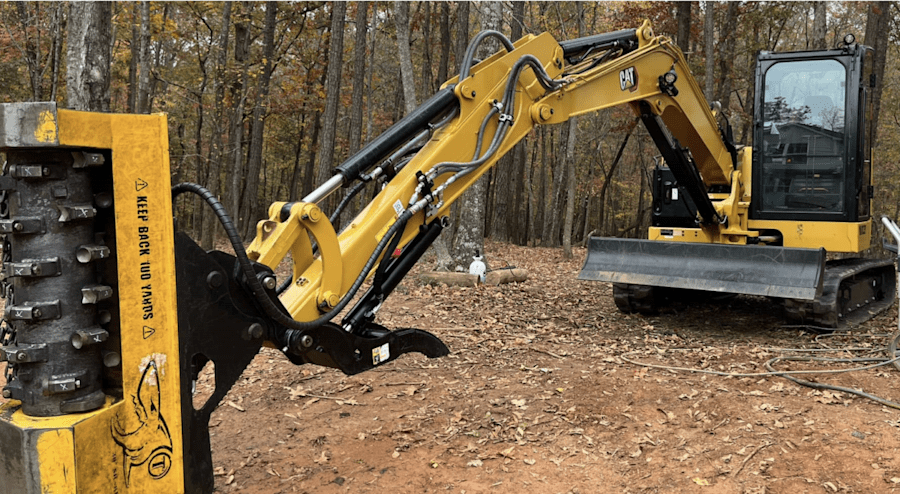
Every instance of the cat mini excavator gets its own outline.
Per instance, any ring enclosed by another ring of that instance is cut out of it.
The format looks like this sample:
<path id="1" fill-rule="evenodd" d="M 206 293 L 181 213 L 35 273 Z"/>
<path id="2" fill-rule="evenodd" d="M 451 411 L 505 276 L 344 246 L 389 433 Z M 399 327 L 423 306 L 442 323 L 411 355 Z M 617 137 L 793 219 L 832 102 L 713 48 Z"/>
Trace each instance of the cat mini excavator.
<path id="1" fill-rule="evenodd" d="M 7 157 L 0 180 L 0 234 L 4 235 L 2 288 L 6 300 L 0 354 L 8 369 L 0 407 L 0 485 L 5 493 L 209 493 L 214 485 L 208 426 L 209 416 L 263 345 L 281 350 L 296 365 L 315 364 L 354 374 L 381 366 L 411 351 L 438 358 L 449 349 L 431 332 L 407 328 L 390 330 L 374 322 L 384 300 L 444 228 L 451 203 L 537 124 L 557 123 L 583 113 L 621 104 L 632 104 L 660 144 L 681 190 L 691 190 L 701 224 L 683 235 L 753 252 L 767 248 L 771 259 L 787 258 L 794 238 L 825 237 L 812 221 L 772 219 L 757 229 L 750 228 L 749 176 L 753 161 L 723 140 L 715 119 L 675 46 L 645 23 L 637 28 L 557 43 L 549 34 L 529 35 L 514 43 L 493 30 L 479 34 L 466 52 L 459 74 L 434 96 L 336 168 L 334 177 L 298 202 L 274 202 L 246 249 L 227 213 L 212 194 L 196 183 L 171 186 L 165 115 L 117 115 L 64 110 L 51 103 L 0 104 L 0 146 Z M 758 205 L 761 211 L 813 201 L 829 206 L 828 195 L 802 193 L 828 186 L 814 178 L 845 179 L 828 172 L 844 158 L 836 157 L 816 174 L 794 178 L 794 148 L 786 149 L 771 166 L 777 182 L 762 181 L 752 187 L 782 194 Z M 174 227 L 172 202 L 183 194 L 196 194 L 216 212 L 235 252 L 205 251 Z M 379 194 L 338 233 L 329 218 L 317 204 L 343 186 L 350 188 L 349 198 L 368 182 L 377 182 Z M 844 227 L 841 247 L 858 246 L 870 236 L 868 221 L 834 222 Z M 203 403 L 192 393 L 199 371 L 212 366 L 215 390 Z M 487 37 L 499 40 L 501 51 L 476 64 L 475 51 Z M 803 235 L 783 231 L 783 240 L 774 240 L 783 221 L 803 227 Z M 291 274 L 279 281 L 273 270 L 289 255 Z M 866 215 L 855 206 L 841 213 L 854 220 Z M 796 266 L 820 262 L 814 254 L 794 260 Z M 786 122 L 764 136 L 790 133 Z M 808 185 L 777 185 L 806 177 Z M 753 241 L 784 246 L 742 246 Z M 837 126 L 821 135 L 841 135 Z M 848 92 L 858 86 L 847 78 Z M 867 178 L 846 172 L 855 181 Z"/>
<path id="2" fill-rule="evenodd" d="M 783 301 L 787 318 L 826 329 L 866 320 L 892 304 L 896 286 L 893 261 L 854 257 L 871 246 L 873 224 L 870 213 L 873 188 L 871 183 L 873 130 L 869 125 L 872 86 L 872 50 L 848 35 L 837 50 L 757 54 L 752 148 L 733 145 L 727 124 L 720 137 L 700 144 L 689 130 L 701 121 L 670 106 L 657 112 L 659 102 L 700 91 L 678 63 L 660 79 L 661 100 L 653 95 L 632 103 L 666 162 L 654 170 L 652 222 L 647 240 L 592 238 L 580 279 L 612 281 L 615 303 L 621 311 L 652 313 L 670 298 L 701 300 L 724 293 L 769 296 Z M 826 261 L 826 252 L 842 253 L 844 257 Z"/>

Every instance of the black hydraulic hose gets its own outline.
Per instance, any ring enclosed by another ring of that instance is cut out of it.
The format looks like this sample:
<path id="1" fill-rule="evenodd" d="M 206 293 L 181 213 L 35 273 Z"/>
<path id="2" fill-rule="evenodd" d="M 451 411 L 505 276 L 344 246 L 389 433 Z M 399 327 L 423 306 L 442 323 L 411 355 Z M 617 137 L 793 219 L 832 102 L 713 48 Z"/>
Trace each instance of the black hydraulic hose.
<path id="1" fill-rule="evenodd" d="M 382 260 L 375 272 L 373 279 L 373 286 L 377 286 L 381 284 L 387 270 L 392 263 L 392 254 L 396 249 L 402 236 L 402 232 L 398 230 L 398 232 L 393 237 L 386 250 L 385 249 L 386 254 L 382 258 Z"/>
<path id="2" fill-rule="evenodd" d="M 356 294 L 379 256 L 393 236 L 408 220 L 412 215 L 408 210 L 401 214 L 400 218 L 390 227 L 375 249 L 349 291 L 344 296 L 334 309 L 312 321 L 306 322 L 297 321 L 286 314 L 267 296 L 263 287 L 255 272 L 234 224 L 224 207 L 209 190 L 195 183 L 182 183 L 172 187 L 173 200 L 182 193 L 189 192 L 200 196 L 213 210 L 225 230 L 236 256 L 241 271 L 244 275 L 251 290 L 251 294 L 260 305 L 266 314 L 277 323 L 292 330 L 303 331 L 318 328 L 332 319 L 341 312 Z"/>
<path id="3" fill-rule="evenodd" d="M 340 215 L 349 203 L 358 193 L 364 189 L 368 182 L 359 182 L 354 186 L 342 200 L 329 218 L 330 223 L 334 224 Z"/>
<path id="4" fill-rule="evenodd" d="M 484 39 L 490 36 L 498 38 L 508 52 L 514 51 L 514 47 L 512 43 L 506 36 L 499 32 L 494 30 L 485 30 L 475 36 L 468 46 L 461 65 L 459 79 L 460 82 L 469 76 L 473 63 L 476 51 Z"/>
<path id="5" fill-rule="evenodd" d="M 475 158 L 469 163 L 447 162 L 434 166 L 436 176 L 449 172 L 458 172 L 463 175 L 487 161 L 497 150 L 505 137 L 512 122 L 502 118 L 490 146 L 483 156 L 478 157 L 482 144 L 486 125 L 490 118 L 499 111 L 495 106 L 490 111 L 482 123 L 477 140 Z M 505 87 L 503 100 L 500 104 L 506 115 L 511 115 L 515 107 L 516 86 L 523 70 L 529 66 L 533 69 L 539 82 L 546 90 L 551 91 L 557 89 L 562 83 L 551 78 L 537 58 L 531 55 L 524 55 L 513 66 Z"/>
<path id="6" fill-rule="evenodd" d="M 286 317 L 272 302 L 265 293 L 265 291 L 256 275 L 236 227 L 224 207 L 209 190 L 195 183 L 185 182 L 172 187 L 173 202 L 179 195 L 190 192 L 197 195 L 210 206 L 222 225 L 231 244 L 240 268 L 251 290 L 251 294 L 264 309 L 269 316 L 277 320 L 273 313 L 283 317 Z"/>
<path id="7" fill-rule="evenodd" d="M 331 320 L 345 308 L 357 293 L 371 270 L 388 243 L 393 237 L 407 222 L 414 215 L 409 210 L 405 210 L 396 221 L 388 230 L 378 244 L 358 276 L 354 283 L 341 300 L 332 310 L 315 320 L 307 323 L 300 323 L 291 319 L 293 325 L 282 324 L 290 329 L 285 334 L 285 341 L 279 342 L 290 348 L 300 336 L 302 331 L 318 327 Z M 291 334 L 291 330 L 296 331 Z"/>

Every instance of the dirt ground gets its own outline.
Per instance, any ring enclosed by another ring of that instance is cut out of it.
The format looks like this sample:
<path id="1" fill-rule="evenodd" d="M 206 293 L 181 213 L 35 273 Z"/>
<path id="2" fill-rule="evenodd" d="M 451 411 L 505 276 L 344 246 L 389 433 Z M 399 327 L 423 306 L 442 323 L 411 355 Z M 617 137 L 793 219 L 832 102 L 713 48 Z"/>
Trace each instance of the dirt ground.
<path id="1" fill-rule="evenodd" d="M 632 362 L 733 373 L 765 373 L 765 362 L 782 355 L 809 355 L 793 349 L 846 349 L 815 354 L 823 358 L 883 356 L 889 335 L 897 328 L 897 305 L 849 334 L 821 336 L 807 328 L 787 326 L 775 305 L 765 298 L 740 297 L 724 302 L 679 306 L 653 317 L 620 314 L 613 305 L 610 285 L 576 281 L 585 251 L 577 248 L 574 260 L 563 259 L 561 250 L 490 244 L 486 252 L 492 268 L 515 266 L 528 270 L 529 281 L 495 287 L 464 288 L 422 285 L 412 274 L 382 308 L 378 322 L 389 327 L 416 327 L 433 332 L 447 343 L 453 354 L 433 361 L 414 354 L 352 378 L 330 369 L 294 366 L 276 351 L 263 349 L 212 417 L 211 429 L 217 493 L 290 493 L 649 493 L 666 492 L 755 493 L 900 492 L 900 410 L 845 393 L 803 387 L 777 376 L 728 377 L 641 366 Z M 809 380 L 859 389 L 885 399 L 900 401 L 900 372 L 889 366 L 849 373 L 804 375 Z M 846 369 L 863 363 L 779 362 L 777 369 Z M 203 374 L 197 388 L 201 394 L 211 391 L 210 375 Z"/>

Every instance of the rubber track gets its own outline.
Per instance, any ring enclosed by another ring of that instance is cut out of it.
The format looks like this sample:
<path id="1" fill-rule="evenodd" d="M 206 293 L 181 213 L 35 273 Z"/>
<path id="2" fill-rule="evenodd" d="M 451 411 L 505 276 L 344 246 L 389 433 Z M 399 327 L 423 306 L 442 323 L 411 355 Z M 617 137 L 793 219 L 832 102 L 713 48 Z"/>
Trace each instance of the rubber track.
<path id="1" fill-rule="evenodd" d="M 657 287 L 642 285 L 614 283 L 613 288 L 614 301 L 618 309 L 624 313 L 628 313 L 655 314 L 658 310 L 660 303 L 656 300 L 655 293 Z"/>
<path id="2" fill-rule="evenodd" d="M 829 261 L 826 266 L 822 295 L 814 301 L 791 299 L 785 299 L 784 305 L 786 316 L 790 321 L 826 328 L 839 328 L 861 324 L 877 315 L 892 304 L 896 293 L 896 280 L 893 259 L 845 259 Z M 848 301 L 840 298 L 841 293 L 840 287 L 843 282 L 862 274 L 873 280 L 880 278 L 881 286 L 880 298 L 858 307 L 848 307 Z"/>
<path id="3" fill-rule="evenodd" d="M 825 328 L 842 328 L 860 324 L 872 318 L 890 306 L 896 295 L 896 280 L 893 260 L 887 259 L 858 259 L 830 260 L 826 265 L 822 295 L 814 301 L 795 299 L 783 299 L 786 318 L 792 322 Z M 656 314 L 661 306 L 669 300 L 664 289 L 651 286 L 613 283 L 614 302 L 620 311 L 626 313 Z M 839 299 L 841 282 L 866 272 L 870 279 L 880 279 L 881 291 L 877 299 L 859 307 L 854 307 L 847 310 L 848 301 Z"/>

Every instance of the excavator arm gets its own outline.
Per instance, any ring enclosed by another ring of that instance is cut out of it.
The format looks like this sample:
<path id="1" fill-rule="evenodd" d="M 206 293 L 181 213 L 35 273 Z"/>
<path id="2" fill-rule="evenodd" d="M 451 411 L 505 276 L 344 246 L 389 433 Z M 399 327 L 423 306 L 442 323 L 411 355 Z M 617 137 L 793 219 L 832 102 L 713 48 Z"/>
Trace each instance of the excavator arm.
<path id="1" fill-rule="evenodd" d="M 527 36 L 502 50 L 471 68 L 464 66 L 460 76 L 447 82 L 439 94 L 336 169 L 336 177 L 300 202 L 272 204 L 268 218 L 257 225 L 257 237 L 247 250 L 251 260 L 274 269 L 289 252 L 293 260 L 293 280 L 279 297 L 287 313 L 296 321 L 330 320 L 347 305 L 371 271 L 381 262 L 381 276 L 376 275 L 373 300 L 365 301 L 340 324 L 344 332 L 363 336 L 376 308 L 393 287 L 379 286 L 389 269 L 395 282 L 414 264 L 384 257 L 388 245 L 403 258 L 407 249 L 420 255 L 441 229 L 450 205 L 536 125 L 559 123 L 588 112 L 628 104 L 642 118 L 682 184 L 689 187 L 703 221 L 715 225 L 726 223 L 730 210 L 709 200 L 708 189 L 713 186 L 732 187 L 736 158 L 724 142 L 713 115 L 679 50 L 665 37 L 654 37 L 648 22 L 635 29 L 560 43 L 549 35 Z M 335 232 L 316 203 L 341 186 L 365 176 L 372 168 L 378 177 L 393 173 L 375 199 L 340 232 Z M 317 330 L 286 324 L 286 332 L 275 336 L 278 346 L 309 355 L 297 342 L 306 340 L 308 349 L 315 345 Z M 475 39 L 470 52 L 487 36 L 498 36 L 490 33 Z M 308 238 L 313 237 L 318 248 L 315 252 Z M 418 152 L 403 154 L 418 145 Z"/>

